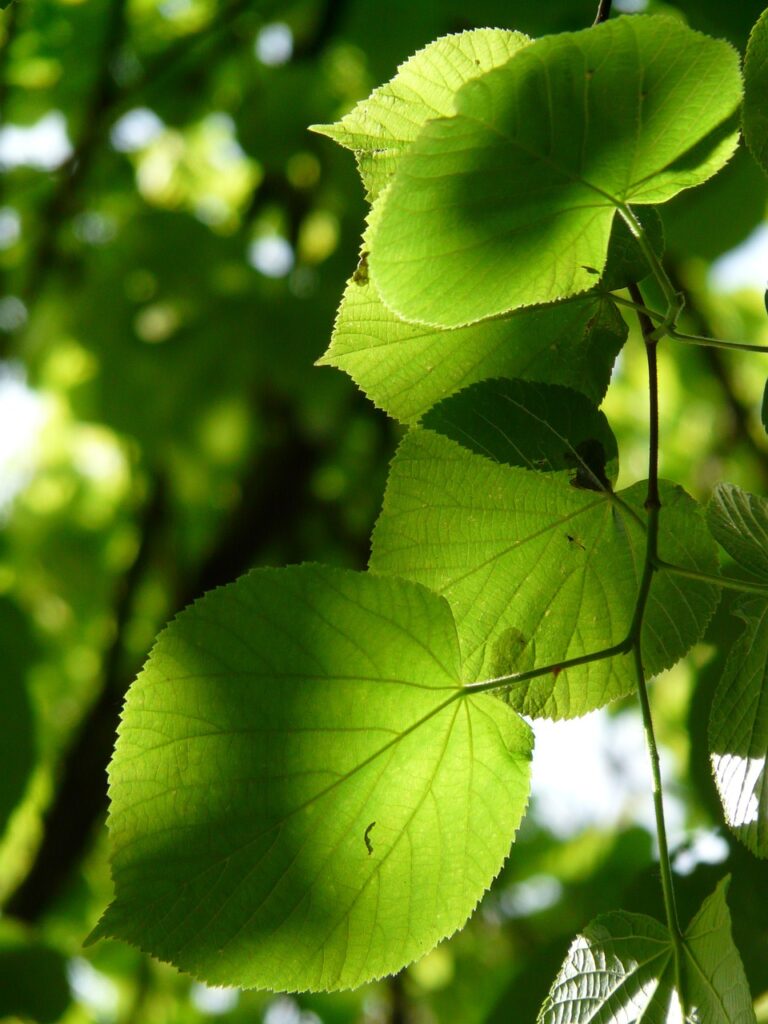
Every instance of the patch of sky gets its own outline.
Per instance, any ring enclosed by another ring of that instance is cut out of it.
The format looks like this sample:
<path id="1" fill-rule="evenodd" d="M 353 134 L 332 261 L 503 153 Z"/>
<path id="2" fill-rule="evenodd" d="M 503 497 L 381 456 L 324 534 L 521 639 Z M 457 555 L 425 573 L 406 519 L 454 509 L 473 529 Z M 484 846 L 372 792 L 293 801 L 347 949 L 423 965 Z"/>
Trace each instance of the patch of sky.
<path id="1" fill-rule="evenodd" d="M 256 57 L 262 64 L 273 67 L 283 65 L 289 61 L 293 53 L 293 35 L 289 26 L 282 22 L 275 22 L 264 26 L 257 35 L 254 47 Z"/>
<path id="2" fill-rule="evenodd" d="M 20 167 L 29 167 L 34 169 L 48 171 L 57 169 L 72 155 L 73 149 L 68 135 L 65 117 L 60 111 L 50 111 L 31 125 L 4 124 L 0 129 L 0 169 L 5 171 Z"/>

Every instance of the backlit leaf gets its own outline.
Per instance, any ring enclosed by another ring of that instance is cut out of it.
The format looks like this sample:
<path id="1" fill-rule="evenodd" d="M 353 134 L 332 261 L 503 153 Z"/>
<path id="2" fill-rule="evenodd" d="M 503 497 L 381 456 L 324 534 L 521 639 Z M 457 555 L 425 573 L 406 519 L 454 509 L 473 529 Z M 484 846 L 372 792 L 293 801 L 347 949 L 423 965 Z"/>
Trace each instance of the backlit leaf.
<path id="1" fill-rule="evenodd" d="M 735 485 L 722 483 L 717 486 L 707 507 L 707 521 L 714 537 L 740 566 L 753 574 L 768 579 L 768 500 L 745 491 Z"/>
<path id="2" fill-rule="evenodd" d="M 617 644 L 627 638 L 645 554 L 645 484 L 637 484 L 615 495 L 608 487 L 615 475 L 615 446 L 602 414 L 585 411 L 586 399 L 556 386 L 490 381 L 479 384 L 437 406 L 424 422 L 441 430 L 413 428 L 403 441 L 392 465 L 382 512 L 374 533 L 371 568 L 419 581 L 447 598 L 454 612 L 467 670 L 477 679 L 500 676 L 497 648 L 510 628 L 527 638 L 537 666 L 554 664 Z M 715 587 L 662 573 L 654 578 L 643 628 L 643 655 L 648 673 L 655 674 L 677 662 L 699 638 L 718 601 Z M 509 695 L 516 706 L 533 716 L 577 717 L 631 690 L 635 684 L 631 657 L 619 655 L 514 686 Z M 717 572 L 717 555 L 697 504 L 679 487 L 663 483 L 659 547 L 664 559 L 709 573 Z M 509 386 L 516 388 L 511 410 Z"/>
<path id="3" fill-rule="evenodd" d="M 768 175 L 768 108 L 766 104 L 766 96 L 768 92 L 768 10 L 766 10 L 757 21 L 750 36 L 746 52 L 744 67 L 744 99 L 742 123 L 745 141 L 758 164 Z"/>
<path id="4" fill-rule="evenodd" d="M 595 918 L 574 941 L 538 1019 L 541 1024 L 680 1024 L 683 1020 L 677 991 L 674 949 L 668 928 L 646 915 L 615 912 Z M 687 1024 L 753 1024 L 755 1018 L 744 970 L 732 938 L 730 916 L 725 899 L 728 883 L 726 878 L 704 902 L 682 937 L 682 971 Z"/>
<path id="5" fill-rule="evenodd" d="M 399 969 L 462 925 L 503 863 L 527 801 L 531 736 L 528 727 L 503 702 L 463 691 L 459 647 L 448 603 L 421 587 L 396 579 L 308 565 L 279 570 L 259 570 L 205 596 L 180 615 L 161 635 L 146 666 L 129 692 L 110 775 L 115 899 L 93 936 L 121 937 L 211 983 L 282 990 L 347 988 Z"/>
<path id="6" fill-rule="evenodd" d="M 712 706 L 709 730 L 709 744 L 712 766 L 727 823 L 738 837 L 757 856 L 768 857 L 768 594 L 765 599 L 755 596 L 741 599 L 735 613 L 745 620 L 746 627 L 730 651 Z"/>
<path id="7" fill-rule="evenodd" d="M 738 140 L 732 118 L 742 97 L 738 58 L 730 44 L 695 33 L 676 19 L 634 15 L 615 19 L 584 31 L 545 37 L 520 50 L 511 61 L 463 87 L 456 97 L 456 116 L 428 121 L 400 160 L 392 185 L 380 198 L 381 214 L 372 234 L 371 275 L 385 303 L 405 319 L 441 326 L 459 326 L 524 306 L 552 301 L 587 290 L 604 267 L 614 214 L 620 205 L 662 203 L 685 188 L 704 182 L 726 162 Z"/>
<path id="8" fill-rule="evenodd" d="M 525 34 L 497 29 L 477 29 L 439 38 L 423 48 L 402 64 L 391 81 L 375 90 L 335 125 L 315 125 L 311 129 L 327 136 L 356 153 L 360 172 L 371 199 L 379 194 L 390 181 L 402 152 L 416 137 L 427 120 L 455 114 L 454 96 L 464 84 L 505 63 L 519 50 L 531 41 Z"/>
<path id="9" fill-rule="evenodd" d="M 330 347 L 319 363 L 333 365 L 347 372 L 376 404 L 403 422 L 414 422 L 438 400 L 474 382 L 491 377 L 520 377 L 568 385 L 599 401 L 607 388 L 614 361 L 627 336 L 626 324 L 609 299 L 595 293 L 554 305 L 519 311 L 504 318 L 453 330 L 437 329 L 409 323 L 396 317 L 381 301 L 372 283 L 350 280 L 340 308 Z"/>

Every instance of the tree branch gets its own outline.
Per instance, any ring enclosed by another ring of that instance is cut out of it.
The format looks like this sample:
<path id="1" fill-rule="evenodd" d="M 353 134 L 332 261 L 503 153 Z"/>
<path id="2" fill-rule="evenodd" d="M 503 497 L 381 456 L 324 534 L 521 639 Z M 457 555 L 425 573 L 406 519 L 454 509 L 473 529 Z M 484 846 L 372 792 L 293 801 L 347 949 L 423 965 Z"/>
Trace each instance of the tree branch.
<path id="1" fill-rule="evenodd" d="M 593 26 L 601 23 L 605 21 L 610 17 L 612 2 L 612 0 L 599 0 L 598 8 Z"/>

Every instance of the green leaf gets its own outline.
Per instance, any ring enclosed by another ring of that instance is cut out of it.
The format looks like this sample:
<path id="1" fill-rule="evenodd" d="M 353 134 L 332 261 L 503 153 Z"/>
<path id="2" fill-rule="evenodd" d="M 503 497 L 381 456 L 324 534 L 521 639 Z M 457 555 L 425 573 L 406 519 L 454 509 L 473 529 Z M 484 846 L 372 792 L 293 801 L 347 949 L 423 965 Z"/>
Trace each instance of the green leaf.
<path id="1" fill-rule="evenodd" d="M 457 116 L 430 120 L 400 160 L 392 185 L 377 201 L 382 210 L 372 233 L 371 274 L 385 304 L 406 319 L 451 328 L 529 305 L 550 302 L 589 289 L 605 264 L 613 217 L 619 205 L 662 203 L 683 189 L 703 182 L 724 165 L 736 146 L 737 133 L 731 121 L 742 95 L 738 58 L 730 44 L 698 34 L 675 19 L 634 15 L 611 20 L 588 30 L 542 38 L 519 51 L 507 64 L 464 86 L 456 97 Z"/>
<path id="2" fill-rule="evenodd" d="M 438 400 L 474 382 L 491 377 L 520 377 L 568 385 L 599 401 L 607 389 L 613 363 L 627 336 L 626 324 L 609 298 L 594 293 L 555 305 L 519 311 L 505 318 L 454 330 L 443 330 L 411 324 L 396 317 L 382 302 L 372 284 L 355 277 L 349 282 L 338 314 L 331 345 L 319 363 L 338 367 L 348 373 L 377 406 L 404 422 L 414 422 Z"/>
<path id="3" fill-rule="evenodd" d="M 684 969 L 685 1001 L 689 1021 L 696 1024 L 754 1024 L 755 1018 L 749 987 L 739 953 L 733 941 L 730 915 L 726 899 L 730 878 L 724 878 L 718 885 L 714 893 L 706 899 L 686 930 L 684 938 Z"/>
<path id="4" fill-rule="evenodd" d="M 707 508 L 707 519 L 710 530 L 717 541 L 740 566 L 757 576 L 768 579 L 768 501 L 743 490 L 735 485 L 723 483 L 717 485 Z"/>
<path id="5" fill-rule="evenodd" d="M 375 90 L 335 125 L 313 125 L 311 130 L 326 135 L 357 154 L 359 168 L 370 198 L 375 198 L 387 185 L 396 169 L 400 154 L 414 141 L 422 127 L 430 118 L 452 116 L 455 112 L 454 97 L 460 88 L 468 82 L 505 63 L 520 49 L 531 41 L 524 34 L 497 29 L 477 29 L 439 38 L 423 48 L 402 64 L 391 81 Z"/>
<path id="6" fill-rule="evenodd" d="M 579 1024 L 627 1021 L 633 1024 L 668 1024 L 679 1001 L 675 992 L 673 950 L 668 930 L 657 921 L 647 916 L 619 911 L 600 916 L 590 923 L 574 941 L 538 1018 L 539 1024 Z"/>
<path id="7" fill-rule="evenodd" d="M 615 446 L 601 413 L 585 411 L 586 399 L 555 386 L 489 381 L 477 385 L 437 406 L 425 422 L 442 430 L 413 428 L 402 442 L 391 467 L 382 513 L 374 533 L 370 568 L 416 580 L 446 597 L 454 611 L 466 668 L 477 680 L 517 672 L 516 664 L 504 670 L 499 658 L 510 628 L 527 639 L 536 666 L 554 664 L 623 642 L 631 624 L 645 551 L 645 485 L 639 483 L 615 496 L 606 486 L 615 476 Z M 650 675 L 672 666 L 700 638 L 718 599 L 717 588 L 661 573 L 654 578 L 644 624 L 642 653 Z M 630 657 L 620 655 L 516 685 L 509 693 L 516 707 L 532 715 L 559 718 L 580 715 L 634 689 L 635 679 Z M 663 558 L 710 573 L 717 572 L 717 553 L 695 502 L 677 486 L 663 484 L 659 547 Z M 514 417 L 508 388 L 516 388 Z"/>
<path id="8" fill-rule="evenodd" d="M 731 649 L 713 701 L 709 727 L 709 745 L 712 767 L 727 823 L 741 841 L 757 856 L 768 857 L 768 596 L 743 598 L 733 612 L 745 621 L 746 627 Z"/>
<path id="9" fill-rule="evenodd" d="M 503 702 L 464 691 L 456 632 L 448 603 L 425 589 L 396 579 L 306 565 L 287 569 L 255 571 L 195 602 L 162 633 L 144 670 L 129 691 L 111 771 L 111 830 L 116 898 L 93 935 L 121 937 L 211 983 L 282 990 L 347 988 L 397 970 L 462 925 L 503 863 L 527 801 L 532 740 L 528 727 Z"/>
<path id="10" fill-rule="evenodd" d="M 766 96 L 768 92 L 768 9 L 757 20 L 749 39 L 744 62 L 744 97 L 742 123 L 745 142 L 760 167 L 768 174 L 768 108 L 766 104 Z"/>
<path id="11" fill-rule="evenodd" d="M 612 1024 L 619 1021 L 634 1024 L 667 1024 L 681 1020 L 680 1001 L 676 992 L 674 947 L 668 929 L 648 916 L 616 911 L 596 918 L 574 941 L 539 1016 L 539 1024 Z M 739 955 L 732 938 L 730 916 L 725 898 L 729 879 L 721 881 L 713 894 L 707 898 L 682 937 L 682 968 L 687 1022 L 698 1024 L 753 1024 L 755 1019 L 749 989 Z"/>

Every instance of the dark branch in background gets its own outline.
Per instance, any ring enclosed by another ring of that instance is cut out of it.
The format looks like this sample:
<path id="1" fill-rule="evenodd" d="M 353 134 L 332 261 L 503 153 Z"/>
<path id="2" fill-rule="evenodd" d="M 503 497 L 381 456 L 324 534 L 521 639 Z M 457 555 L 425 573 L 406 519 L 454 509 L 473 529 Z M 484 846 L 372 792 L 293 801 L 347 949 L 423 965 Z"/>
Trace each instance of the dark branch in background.
<path id="1" fill-rule="evenodd" d="M 43 817 L 43 839 L 26 878 L 7 902 L 4 912 L 33 923 L 46 911 L 61 885 L 83 853 L 92 828 L 93 806 L 102 806 L 105 786 L 103 753 L 114 743 L 114 727 L 119 715 L 122 697 L 120 669 L 122 663 L 124 632 L 130 620 L 137 590 L 144 578 L 156 544 L 164 529 L 166 516 L 165 485 L 158 479 L 147 499 L 140 522 L 140 543 L 134 560 L 120 584 L 116 595 L 114 618 L 114 638 L 104 657 L 102 691 L 81 724 L 61 767 L 55 799 Z"/>
<path id="2" fill-rule="evenodd" d="M 120 92 L 115 105 L 115 112 L 122 109 L 139 96 L 148 92 L 170 75 L 176 72 L 188 57 L 202 47 L 206 48 L 206 56 L 210 59 L 212 52 L 228 42 L 228 31 L 241 16 L 254 9 L 253 0 L 231 0 L 215 21 L 171 44 L 158 56 L 149 61 L 144 71 L 137 81 L 127 86 Z"/>
<path id="3" fill-rule="evenodd" d="M 408 1000 L 404 986 L 405 970 L 403 970 L 390 978 L 388 982 L 391 1003 L 390 1008 L 389 1024 L 410 1024 L 411 1020 Z"/>
<path id="4" fill-rule="evenodd" d="M 310 35 L 299 42 L 294 49 L 294 60 L 309 60 L 317 57 L 333 37 L 346 13 L 349 0 L 326 0 L 313 31 Z"/>
<path id="5" fill-rule="evenodd" d="M 599 0 L 598 10 L 593 25 L 597 25 L 605 21 L 610 17 L 612 2 L 612 0 Z"/>
<path id="6" fill-rule="evenodd" d="M 723 398 L 730 414 L 731 437 L 730 442 L 738 441 L 744 444 L 751 454 L 764 489 L 768 489 L 768 451 L 757 443 L 750 427 L 751 411 L 736 392 L 731 375 L 728 356 L 720 349 L 709 347 L 698 347 L 697 351 L 719 387 Z M 678 266 L 666 262 L 665 267 L 676 290 L 685 297 L 685 315 L 692 323 L 696 333 L 711 336 L 714 330 L 705 314 L 697 304 L 694 297 L 681 280 Z"/>
<path id="7" fill-rule="evenodd" d="M 106 769 L 112 752 L 123 697 L 138 668 L 124 645 L 124 634 L 134 610 L 136 596 L 149 572 L 155 570 L 160 539 L 170 527 L 169 504 L 157 495 L 145 508 L 139 552 L 115 599 L 115 641 L 104 656 L 101 692 L 78 729 L 60 767 L 55 794 L 43 818 L 41 843 L 25 879 L 7 901 L 5 912 L 30 923 L 44 916 L 73 876 L 107 807 Z M 265 417 L 272 442 L 261 448 L 241 482 L 241 499 L 222 526 L 216 544 L 199 566 L 179 582 L 171 603 L 180 610 L 204 592 L 229 581 L 278 550 L 283 561 L 299 561 L 308 555 L 297 538 L 299 521 L 312 506 L 311 480 L 325 453 L 320 445 L 307 440 L 287 404 L 260 396 L 257 404 Z M 125 37 L 125 0 L 118 0 L 110 10 L 110 23 L 102 46 L 101 70 L 91 95 L 84 127 L 73 156 L 64 168 L 48 207 L 50 219 L 36 261 L 29 292 L 36 299 L 57 261 L 59 232 L 75 209 L 77 199 L 109 123 L 120 106 L 185 58 L 200 43 L 210 38 L 210 28 L 175 44 L 151 65 L 135 87 L 120 92 L 109 71 Z M 329 504 L 317 512 L 324 517 L 330 533 L 356 555 L 360 568 L 365 566 L 368 544 L 350 536 L 337 507 Z M 339 18 L 343 4 L 329 0 L 311 38 L 305 45 L 304 53 L 316 53 L 325 45 Z M 227 41 L 226 29 L 251 6 L 243 0 L 233 0 L 213 27 L 218 43 Z M 305 200 L 280 194 L 288 203 L 289 218 L 295 234 L 305 213 Z M 281 188 L 273 181 L 253 199 L 256 207 Z"/>
<path id="8" fill-rule="evenodd" d="M 75 872 L 107 807 L 106 770 L 113 748 L 123 697 L 139 666 L 127 666 L 123 640 L 136 597 L 161 538 L 168 525 L 168 508 L 158 487 L 152 500 L 148 502 L 142 524 L 142 539 L 139 552 L 120 589 L 115 611 L 116 637 L 104 659 L 103 690 L 85 718 L 63 762 L 54 799 L 43 820 L 43 838 L 26 878 L 6 903 L 4 912 L 32 924 L 47 912 Z M 270 419 L 276 441 L 271 447 L 262 450 L 242 483 L 242 498 L 220 529 L 217 543 L 195 571 L 181 582 L 173 599 L 174 610 L 180 610 L 207 590 L 230 581 L 259 561 L 263 551 L 278 543 L 289 560 L 298 561 L 306 554 L 296 541 L 298 519 L 306 513 L 312 475 L 319 464 L 323 451 L 305 439 L 288 407 L 273 401 Z"/>
<path id="9" fill-rule="evenodd" d="M 106 117 L 113 104 L 118 91 L 111 69 L 125 38 L 127 0 L 112 0 L 105 26 L 97 74 L 82 119 L 79 138 L 72 154 L 59 170 L 57 183 L 41 214 L 42 231 L 22 289 L 22 298 L 29 307 L 40 293 L 55 262 L 59 231 L 73 211 L 75 198 L 92 165 Z"/>
<path id="10" fill-rule="evenodd" d="M 18 26 L 19 9 L 17 4 L 13 3 L 5 10 L 3 19 L 4 35 L 3 41 L 0 47 L 0 125 L 5 122 L 5 105 L 8 93 L 6 66 L 9 54 Z"/>

